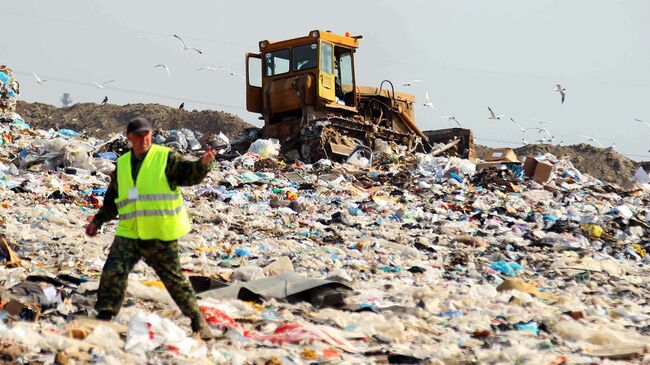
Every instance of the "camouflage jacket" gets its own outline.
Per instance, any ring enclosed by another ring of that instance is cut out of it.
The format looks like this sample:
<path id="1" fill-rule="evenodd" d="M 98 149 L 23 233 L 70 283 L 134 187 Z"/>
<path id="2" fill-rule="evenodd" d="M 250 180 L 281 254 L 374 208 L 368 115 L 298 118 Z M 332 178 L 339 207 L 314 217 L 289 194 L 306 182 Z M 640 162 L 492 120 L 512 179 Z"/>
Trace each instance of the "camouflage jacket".
<path id="1" fill-rule="evenodd" d="M 177 151 L 172 150 L 169 154 L 165 172 L 170 188 L 174 189 L 178 186 L 190 186 L 200 183 L 205 177 L 209 171 L 209 167 L 201 163 L 200 160 L 194 161 L 185 160 Z M 98 228 L 105 223 L 117 217 L 118 213 L 117 207 L 115 203 L 117 196 L 117 169 L 111 173 L 111 179 L 104 198 L 103 205 L 99 210 L 92 221 Z M 144 157 L 138 159 L 132 152 L 131 159 L 132 177 L 135 182 Z"/>

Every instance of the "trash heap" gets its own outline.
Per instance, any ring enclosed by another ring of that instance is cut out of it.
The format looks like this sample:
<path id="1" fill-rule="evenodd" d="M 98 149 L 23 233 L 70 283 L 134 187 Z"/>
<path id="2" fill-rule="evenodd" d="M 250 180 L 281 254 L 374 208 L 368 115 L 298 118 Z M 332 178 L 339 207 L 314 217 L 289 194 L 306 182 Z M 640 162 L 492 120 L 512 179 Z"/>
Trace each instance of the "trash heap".
<path id="1" fill-rule="evenodd" d="M 626 188 L 602 183 L 552 155 L 529 156 L 524 164 L 506 152 L 478 165 L 468 160 L 382 149 L 381 153 L 356 155 L 343 164 L 326 160 L 310 165 L 277 157 L 277 141 L 259 141 L 250 153 L 218 162 L 201 185 L 182 189 L 195 229 L 180 241 L 181 263 L 199 296 L 205 318 L 222 337 L 207 343 L 190 336 L 189 321 L 183 317 L 152 270 L 140 262 L 131 275 L 123 309 L 113 322 L 94 321 L 95 292 L 117 222 L 107 224 L 95 239 L 84 236 L 84 227 L 101 204 L 114 159 L 126 148 L 119 136 L 105 140 L 87 139 L 73 131 L 41 131 L 7 119 L 0 122 L 2 145 L 0 149 L 0 360 L 10 362 L 127 364 L 148 363 L 300 364 L 311 363 L 476 364 L 650 363 L 650 308 L 649 304 L 650 192 L 646 173 L 639 171 Z"/>

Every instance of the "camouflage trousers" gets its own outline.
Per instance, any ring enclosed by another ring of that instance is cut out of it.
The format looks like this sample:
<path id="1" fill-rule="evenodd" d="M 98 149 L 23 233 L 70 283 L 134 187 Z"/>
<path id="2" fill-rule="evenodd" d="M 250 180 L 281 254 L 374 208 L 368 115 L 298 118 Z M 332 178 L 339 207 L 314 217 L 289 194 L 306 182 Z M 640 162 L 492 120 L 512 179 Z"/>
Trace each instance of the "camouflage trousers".
<path id="1" fill-rule="evenodd" d="M 126 291 L 129 274 L 141 259 L 154 270 L 183 314 L 191 319 L 200 318 L 201 314 L 197 304 L 196 295 L 188 279 L 182 272 L 178 251 L 178 241 L 145 240 L 133 239 L 116 236 L 110 248 L 110 252 L 103 268 L 95 308 L 98 312 L 103 311 L 116 315 L 120 310 Z"/>

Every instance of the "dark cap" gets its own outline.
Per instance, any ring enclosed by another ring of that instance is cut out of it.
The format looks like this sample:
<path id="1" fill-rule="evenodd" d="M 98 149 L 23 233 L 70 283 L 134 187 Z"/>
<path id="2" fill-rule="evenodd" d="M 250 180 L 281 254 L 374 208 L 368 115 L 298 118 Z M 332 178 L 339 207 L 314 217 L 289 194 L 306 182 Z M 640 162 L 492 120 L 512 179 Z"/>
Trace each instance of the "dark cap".
<path id="1" fill-rule="evenodd" d="M 127 126 L 127 134 L 131 133 L 135 133 L 136 134 L 142 132 L 148 131 L 152 131 L 152 127 L 149 121 L 146 119 L 142 117 L 136 117 L 129 121 L 128 125 Z"/>

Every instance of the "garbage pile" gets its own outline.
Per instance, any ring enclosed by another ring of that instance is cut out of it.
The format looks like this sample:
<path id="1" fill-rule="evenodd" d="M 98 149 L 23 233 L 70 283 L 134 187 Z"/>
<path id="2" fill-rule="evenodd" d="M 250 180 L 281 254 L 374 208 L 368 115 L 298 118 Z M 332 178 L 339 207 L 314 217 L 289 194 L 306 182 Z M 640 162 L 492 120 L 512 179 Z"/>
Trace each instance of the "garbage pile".
<path id="1" fill-rule="evenodd" d="M 119 135 L 102 141 L 67 132 L 34 130 L 4 119 L 0 126 L 3 143 L 0 153 L 0 360 L 10 362 L 126 364 L 151 363 L 293 364 L 319 363 L 468 364 L 650 363 L 649 255 L 650 243 L 650 186 L 646 171 L 638 171 L 625 188 L 608 184 L 581 173 L 569 162 L 548 154 L 528 157 L 524 164 L 507 153 L 480 164 L 461 159 L 386 149 L 354 155 L 344 164 L 323 160 L 311 165 L 278 157 L 276 141 L 262 140 L 246 154 L 217 162 L 203 184 L 182 190 L 195 229 L 180 241 L 182 265 L 199 296 L 201 312 L 221 338 L 206 343 L 189 335 L 189 320 L 183 317 L 152 270 L 140 262 L 130 276 L 127 296 L 121 312 L 112 323 L 92 319 L 99 278 L 117 222 L 106 224 L 96 238 L 86 238 L 83 227 L 101 204 L 112 162 L 126 147 Z M 182 134 L 191 150 L 190 132 L 169 133 L 161 143 L 180 143 Z"/>
<path id="2" fill-rule="evenodd" d="M 5 65 L 0 65 L 0 121 L 9 122 L 17 124 L 24 127 L 28 127 L 24 122 L 21 116 L 16 111 L 16 107 L 17 99 L 20 93 L 18 81 L 14 78 L 12 70 Z M 0 147 L 2 144 L 2 139 L 0 139 Z"/>

